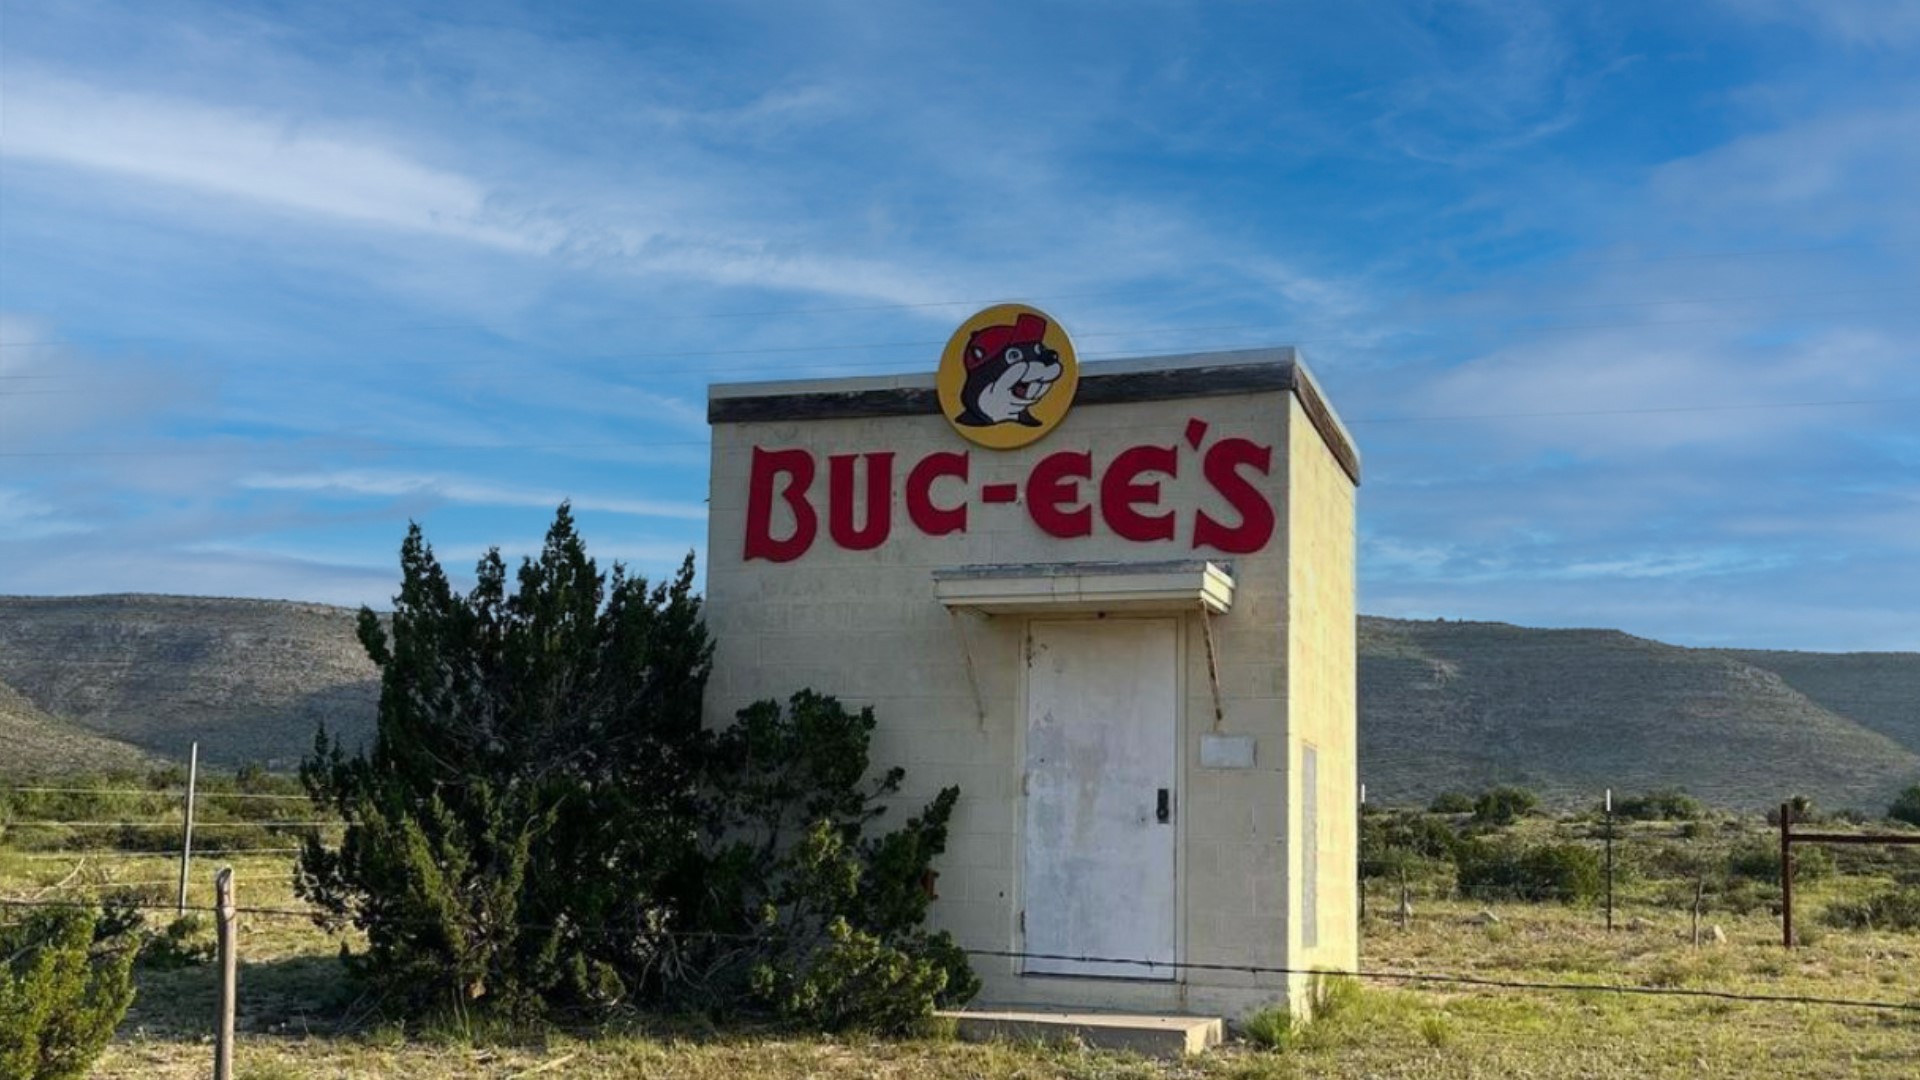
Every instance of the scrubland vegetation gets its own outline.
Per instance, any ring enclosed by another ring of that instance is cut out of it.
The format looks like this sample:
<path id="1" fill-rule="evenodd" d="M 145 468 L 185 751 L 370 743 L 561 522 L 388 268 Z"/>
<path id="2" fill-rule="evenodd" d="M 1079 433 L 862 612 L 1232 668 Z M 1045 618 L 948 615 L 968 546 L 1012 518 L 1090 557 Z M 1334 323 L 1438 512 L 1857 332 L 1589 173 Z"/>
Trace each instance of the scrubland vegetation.
<path id="1" fill-rule="evenodd" d="M 1325 1017 L 1304 1023 L 1270 1016 L 1247 1026 L 1229 1048 L 1189 1062 L 1153 1061 L 1070 1046 L 976 1046 L 951 1041 L 933 1024 L 903 1038 L 807 1035 L 800 1024 L 617 1010 L 596 1024 L 518 1023 L 451 1011 L 423 1021 L 390 1015 L 338 961 L 341 946 L 364 947 L 357 933 L 323 931 L 302 917 L 242 915 L 240 1076 L 258 1079 L 302 1077 L 511 1077 L 547 1065 L 540 1077 L 912 1077 L 1671 1076 L 1909 1076 L 1920 1070 L 1920 1011 L 1359 979 L 1337 982 Z M 1443 973 L 1504 982 L 1718 991 L 1757 996 L 1845 998 L 1920 1005 L 1920 936 L 1910 899 L 1920 887 L 1920 850 L 1864 847 L 1799 852 L 1800 949 L 1781 948 L 1766 820 L 1693 808 L 1672 818 L 1616 819 L 1616 930 L 1605 930 L 1603 902 L 1580 857 L 1542 858 L 1531 851 L 1596 853 L 1605 822 L 1596 814 L 1521 813 L 1504 825 L 1476 819 L 1473 812 L 1386 811 L 1366 816 L 1373 868 L 1362 964 L 1367 973 Z M 89 1076 L 195 1078 L 206 1071 L 215 990 L 203 923 L 175 924 L 170 911 L 146 911 L 133 1005 Z M 76 862 L 0 853 L 0 895 L 78 898 L 110 894 L 164 906 L 172 894 L 166 886 L 117 889 L 110 882 L 133 872 L 93 859 L 68 881 Z M 243 907 L 298 910 L 287 856 L 234 854 Z M 1498 865 L 1523 887 L 1463 893 L 1457 851 Z M 211 900 L 204 872 L 193 887 L 196 907 Z M 1702 944 L 1693 945 L 1694 897 L 1700 896 Z M 131 866 L 167 867 L 142 855 Z"/>

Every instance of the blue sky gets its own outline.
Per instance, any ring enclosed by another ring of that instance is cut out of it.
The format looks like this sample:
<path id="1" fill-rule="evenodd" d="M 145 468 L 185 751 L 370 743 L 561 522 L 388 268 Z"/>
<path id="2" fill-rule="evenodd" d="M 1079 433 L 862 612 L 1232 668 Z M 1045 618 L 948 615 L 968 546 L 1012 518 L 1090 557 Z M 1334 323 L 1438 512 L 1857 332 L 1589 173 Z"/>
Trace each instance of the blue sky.
<path id="1" fill-rule="evenodd" d="M 452 4 L 67 3 L 0 3 L 0 593 L 177 592 L 385 604 L 407 520 L 419 520 L 447 562 L 465 568 L 489 545 L 530 552 L 562 497 L 572 497 L 593 551 L 658 575 L 704 541 L 705 385 L 712 380 L 927 370 L 952 325 L 986 300 L 1027 299 L 1061 318 L 1086 358 L 1299 343 L 1363 446 L 1361 608 L 1375 614 L 1617 627 L 1679 644 L 1920 650 L 1920 3 L 1716 0 L 1693 3 Z"/>

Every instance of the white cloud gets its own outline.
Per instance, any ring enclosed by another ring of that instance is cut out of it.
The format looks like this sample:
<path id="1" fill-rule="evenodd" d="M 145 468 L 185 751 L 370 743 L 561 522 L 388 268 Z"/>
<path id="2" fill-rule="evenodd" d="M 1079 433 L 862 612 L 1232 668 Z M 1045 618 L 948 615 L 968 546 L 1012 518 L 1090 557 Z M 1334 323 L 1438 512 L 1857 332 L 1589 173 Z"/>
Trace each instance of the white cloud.
<path id="1" fill-rule="evenodd" d="M 1920 107 L 1898 105 L 1824 115 L 1739 138 L 1698 155 L 1674 161 L 1654 172 L 1651 189 L 1669 207 L 1698 224 L 1710 222 L 1751 227 L 1756 213 L 1766 213 L 1771 226 L 1828 235 L 1862 229 L 1920 232 L 1920 212 L 1910 194 L 1920 182 Z M 1919 3 L 1912 8 L 1920 25 Z"/>
<path id="2" fill-rule="evenodd" d="M 1886 47 L 1898 46 L 1920 40 L 1920 5 L 1908 0 L 1719 0 L 1723 6 L 1747 18 L 1762 22 L 1781 23 L 1813 31 L 1847 44 Z"/>
<path id="3" fill-rule="evenodd" d="M 78 82 L 16 71 L 9 75 L 6 140 L 0 147 L 5 155 L 189 188 L 301 213 L 459 238 L 515 251 L 549 250 L 559 238 L 536 222 L 503 220 L 489 206 L 487 186 L 471 178 L 430 166 L 362 134 L 322 129 L 272 113 L 103 90 Z"/>
<path id="4" fill-rule="evenodd" d="M 1817 406 L 1812 403 L 1874 400 L 1904 366 L 1905 347 L 1879 334 L 1860 330 L 1830 331 L 1786 344 L 1755 345 L 1741 340 L 1737 327 L 1680 338 L 1625 329 L 1595 334 L 1570 342 L 1541 341 L 1498 349 L 1438 375 L 1419 392 L 1420 415 L 1479 417 L 1474 424 L 1499 431 L 1518 444 L 1582 454 L 1659 454 L 1684 446 L 1772 440 L 1797 429 L 1832 426 L 1838 409 L 1854 409 L 1847 416 L 1870 415 L 1858 406 Z"/>

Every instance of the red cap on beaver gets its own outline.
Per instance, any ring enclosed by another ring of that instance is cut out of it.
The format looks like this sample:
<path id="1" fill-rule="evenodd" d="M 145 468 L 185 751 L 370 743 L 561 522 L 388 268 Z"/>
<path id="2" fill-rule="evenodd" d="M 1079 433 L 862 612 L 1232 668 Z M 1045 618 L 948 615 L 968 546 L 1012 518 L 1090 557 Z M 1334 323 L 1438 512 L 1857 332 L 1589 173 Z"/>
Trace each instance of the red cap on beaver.
<path id="1" fill-rule="evenodd" d="M 1012 325 L 995 325 L 982 328 L 972 334 L 964 354 L 965 365 L 970 372 L 1007 348 L 1018 345 L 1036 345 L 1041 343 L 1048 326 L 1046 319 L 1030 313 L 1021 313 Z"/>

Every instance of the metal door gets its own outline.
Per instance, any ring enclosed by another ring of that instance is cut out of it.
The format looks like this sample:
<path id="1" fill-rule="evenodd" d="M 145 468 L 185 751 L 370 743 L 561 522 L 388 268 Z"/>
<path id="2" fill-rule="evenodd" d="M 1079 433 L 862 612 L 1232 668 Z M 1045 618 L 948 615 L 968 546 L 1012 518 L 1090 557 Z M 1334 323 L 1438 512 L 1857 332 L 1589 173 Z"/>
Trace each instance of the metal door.
<path id="1" fill-rule="evenodd" d="M 1106 619 L 1033 623 L 1030 628 L 1023 896 L 1026 953 L 1152 961 L 1148 964 L 1029 958 L 1026 972 L 1171 980 L 1176 947 L 1177 673 L 1178 621 L 1173 619 Z"/>

